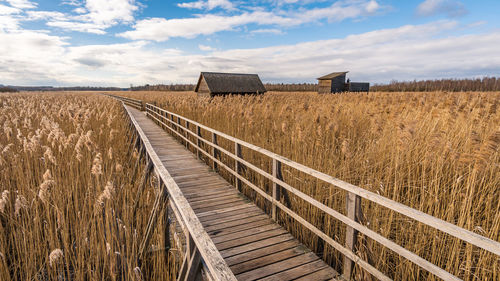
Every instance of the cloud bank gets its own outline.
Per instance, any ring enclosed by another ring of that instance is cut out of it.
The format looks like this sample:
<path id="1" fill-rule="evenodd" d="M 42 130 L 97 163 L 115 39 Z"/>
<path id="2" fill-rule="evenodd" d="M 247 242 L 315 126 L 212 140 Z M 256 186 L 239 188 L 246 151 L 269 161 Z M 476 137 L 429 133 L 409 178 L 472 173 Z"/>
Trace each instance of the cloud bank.
<path id="1" fill-rule="evenodd" d="M 200 71 L 218 71 L 259 73 L 263 80 L 273 82 L 315 82 L 314 78 L 322 74 L 342 70 L 350 70 L 352 79 L 374 82 L 386 82 L 393 79 L 402 80 L 448 77 L 464 77 L 500 74 L 500 53 L 496 50 L 500 42 L 500 31 L 484 34 L 445 36 L 448 32 L 462 27 L 457 22 L 444 20 L 421 25 L 410 25 L 358 34 L 339 39 L 323 40 L 263 48 L 218 51 L 202 45 L 198 46 L 207 54 L 191 54 L 175 49 L 154 50 L 146 40 L 121 44 L 95 45 L 72 47 L 61 37 L 30 31 L 21 31 L 14 33 L 0 32 L 0 55 L 0 77 L 3 77 L 3 83 L 34 85 L 46 84 L 65 85 L 109 85 L 126 87 L 130 84 L 183 83 L 195 83 Z"/>

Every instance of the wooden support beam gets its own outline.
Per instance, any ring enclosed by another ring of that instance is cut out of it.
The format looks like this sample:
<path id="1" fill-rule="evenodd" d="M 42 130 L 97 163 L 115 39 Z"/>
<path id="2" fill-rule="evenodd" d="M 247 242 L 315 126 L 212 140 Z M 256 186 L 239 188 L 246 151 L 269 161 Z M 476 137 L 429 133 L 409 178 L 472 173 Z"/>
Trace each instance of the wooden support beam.
<path id="1" fill-rule="evenodd" d="M 200 126 L 196 126 L 196 133 L 198 137 L 197 140 L 197 145 L 198 149 L 197 154 L 198 158 L 201 159 L 201 155 L 202 155 L 200 151 L 201 149 L 201 139 L 200 141 L 201 135 L 201 130 Z"/>
<path id="2" fill-rule="evenodd" d="M 149 247 L 151 237 L 156 227 L 158 216 L 162 209 L 163 209 L 168 198 L 167 192 L 162 188 L 159 189 L 163 191 L 156 197 L 156 199 L 148 221 L 145 234 L 139 248 L 139 254 L 138 252 L 139 260 L 139 264 L 141 264 L 145 257 L 145 255 Z M 161 185 L 161 183 L 158 184 Z"/>
<path id="3" fill-rule="evenodd" d="M 242 151 L 241 146 L 239 143 L 235 142 L 235 156 L 236 154 L 235 163 L 235 171 L 239 176 L 241 169 L 241 165 L 238 160 L 237 158 L 238 158 L 242 158 Z M 240 179 L 238 178 L 236 178 L 236 187 L 240 192 L 242 189 L 242 183 Z"/>
<path id="4" fill-rule="evenodd" d="M 357 222 L 359 221 L 359 217 L 361 213 L 361 197 L 351 192 L 347 192 L 346 197 L 346 205 L 347 217 Z M 358 231 L 351 227 L 346 225 L 346 233 L 345 244 L 346 248 L 355 253 L 356 248 Z M 343 273 L 343 278 L 347 280 L 351 279 L 354 266 L 354 262 L 345 255 L 344 254 Z"/>
<path id="5" fill-rule="evenodd" d="M 212 150 L 212 156 L 216 159 L 218 159 L 219 153 L 219 151 L 213 145 Z M 216 145 L 218 145 L 217 140 L 217 133 L 216 135 L 213 131 L 212 133 L 212 143 Z M 213 161 L 213 170 L 217 172 L 218 172 L 218 167 L 216 161 Z"/>
<path id="6" fill-rule="evenodd" d="M 281 191 L 281 187 L 275 182 L 273 180 L 272 189 L 272 195 L 273 199 L 272 206 L 272 219 L 277 222 L 278 214 L 278 209 L 275 202 L 276 201 L 280 202 L 281 194 L 280 196 Z M 272 176 L 280 180 L 283 180 L 281 165 L 281 162 L 273 158 Z"/>

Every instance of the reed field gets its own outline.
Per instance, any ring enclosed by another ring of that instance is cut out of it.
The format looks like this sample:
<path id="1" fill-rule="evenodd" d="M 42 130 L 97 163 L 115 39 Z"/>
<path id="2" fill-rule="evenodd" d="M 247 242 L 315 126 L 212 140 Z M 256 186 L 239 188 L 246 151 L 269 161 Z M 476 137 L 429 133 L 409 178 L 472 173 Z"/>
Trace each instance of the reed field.
<path id="1" fill-rule="evenodd" d="M 175 276 L 178 265 L 177 249 L 167 249 L 168 240 L 164 231 L 155 231 L 152 240 L 152 249 L 142 259 L 137 255 L 155 197 L 152 187 L 155 183 L 155 178 L 141 182 L 144 166 L 133 146 L 126 116 L 119 102 L 104 96 L 88 93 L 60 93 L 30 93 L 0 94 L 0 280 L 169 280 Z M 160 219 L 159 230 L 164 228 Z"/>
<path id="2" fill-rule="evenodd" d="M 208 99 L 199 98 L 192 92 L 131 92 L 119 94 L 153 103 L 161 107 L 335 177 L 384 196 L 499 242 L 500 239 L 500 92 L 460 92 L 385 93 L 324 95 L 313 93 L 290 93 L 270 92 L 260 96 L 231 96 Z M 444 269 L 466 280 L 500 280 L 500 259 L 494 255 L 399 214 L 364 200 L 362 204 L 364 217 L 360 219 L 364 225 Z M 357 253 L 394 280 L 433 280 L 437 278 L 411 264 L 405 259 L 361 235 Z M 338 211 L 345 214 L 345 192 L 290 169 L 284 166 L 284 181 Z M 344 241 L 345 226 L 290 194 L 293 210 L 340 243 Z M 342 256 L 293 220 L 282 215 L 279 220 L 300 240 L 319 254 L 337 270 L 341 269 Z M 271 164 L 248 151 L 242 151 L 246 158 L 268 172 Z M 248 172 L 245 177 L 252 179 L 268 192 L 270 188 L 268 181 Z M 264 209 L 270 207 L 247 187 L 244 193 Z M 369 275 L 356 268 L 354 278 L 358 280 L 371 280 Z M 230 151 L 235 147 L 221 142 L 221 146 Z"/>

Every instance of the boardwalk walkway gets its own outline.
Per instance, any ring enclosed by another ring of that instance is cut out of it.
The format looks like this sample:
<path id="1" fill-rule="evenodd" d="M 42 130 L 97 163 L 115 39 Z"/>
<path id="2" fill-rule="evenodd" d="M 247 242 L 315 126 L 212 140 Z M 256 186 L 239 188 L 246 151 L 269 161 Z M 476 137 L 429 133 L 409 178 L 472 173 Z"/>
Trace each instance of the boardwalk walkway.
<path id="1" fill-rule="evenodd" d="M 272 221 L 270 217 L 249 201 L 229 183 L 212 170 L 192 153 L 156 124 L 142 112 L 132 107 L 126 106 L 133 117 L 141 127 L 163 164 L 177 184 L 220 253 L 238 280 L 329 280 L 337 276 L 337 272 L 330 267 L 280 226 Z"/>

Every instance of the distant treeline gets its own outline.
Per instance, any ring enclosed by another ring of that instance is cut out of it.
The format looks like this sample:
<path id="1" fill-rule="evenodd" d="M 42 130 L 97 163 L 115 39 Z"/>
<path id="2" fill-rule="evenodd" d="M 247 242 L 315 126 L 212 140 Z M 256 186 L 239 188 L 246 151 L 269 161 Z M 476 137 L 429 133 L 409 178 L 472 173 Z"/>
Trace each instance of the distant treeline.
<path id="1" fill-rule="evenodd" d="M 165 84 L 151 85 L 147 84 L 143 86 L 131 86 L 130 90 L 135 91 L 192 91 L 195 89 L 195 85 L 191 84 L 179 84 L 163 85 Z"/>
<path id="2" fill-rule="evenodd" d="M 19 91 L 119 91 L 128 90 L 127 88 L 109 87 L 85 87 L 81 86 L 75 87 L 63 87 L 41 86 L 8 86 L 6 87 L 1 87 L 3 88 L 14 89 L 12 90 Z"/>
<path id="3" fill-rule="evenodd" d="M 394 81 L 388 84 L 377 84 L 370 87 L 370 91 L 397 92 L 418 92 L 441 91 L 457 92 L 468 91 L 500 91 L 500 78 L 490 77 L 484 77 L 486 78 L 468 79 L 449 79 L 413 81 L 402 82 Z"/>
<path id="4" fill-rule="evenodd" d="M 265 84 L 265 86 L 268 91 L 275 91 L 296 92 L 313 92 L 318 91 L 318 85 L 315 83 L 308 83 L 288 84 L 280 83 L 274 84 L 269 83 Z"/>
<path id="5" fill-rule="evenodd" d="M 18 92 L 16 89 L 8 87 L 0 86 L 0 92 Z"/>

